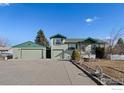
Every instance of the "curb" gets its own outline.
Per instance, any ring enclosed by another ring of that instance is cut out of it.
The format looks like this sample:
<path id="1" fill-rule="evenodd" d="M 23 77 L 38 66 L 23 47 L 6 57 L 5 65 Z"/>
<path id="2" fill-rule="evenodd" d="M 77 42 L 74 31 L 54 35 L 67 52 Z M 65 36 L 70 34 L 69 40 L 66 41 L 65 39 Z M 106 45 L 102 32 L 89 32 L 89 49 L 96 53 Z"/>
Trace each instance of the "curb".
<path id="1" fill-rule="evenodd" d="M 84 69 L 78 64 L 72 61 L 71 60 L 72 64 L 73 64 L 82 71 L 91 79 L 98 85 L 104 85 L 104 83 L 103 83 L 97 78 L 92 76 L 89 72 Z"/>

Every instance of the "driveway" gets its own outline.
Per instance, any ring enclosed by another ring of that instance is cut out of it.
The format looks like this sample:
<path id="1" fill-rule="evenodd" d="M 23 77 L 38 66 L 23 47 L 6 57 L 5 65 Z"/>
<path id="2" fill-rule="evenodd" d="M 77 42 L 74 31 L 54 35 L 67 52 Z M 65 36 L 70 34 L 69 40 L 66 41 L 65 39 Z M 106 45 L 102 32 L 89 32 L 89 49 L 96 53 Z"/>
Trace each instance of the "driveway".
<path id="1" fill-rule="evenodd" d="M 85 74 L 71 63 L 68 61 L 64 61 L 46 60 L 10 60 L 8 61 L 0 61 L 0 85 L 95 85 L 97 84 L 93 81 Z"/>

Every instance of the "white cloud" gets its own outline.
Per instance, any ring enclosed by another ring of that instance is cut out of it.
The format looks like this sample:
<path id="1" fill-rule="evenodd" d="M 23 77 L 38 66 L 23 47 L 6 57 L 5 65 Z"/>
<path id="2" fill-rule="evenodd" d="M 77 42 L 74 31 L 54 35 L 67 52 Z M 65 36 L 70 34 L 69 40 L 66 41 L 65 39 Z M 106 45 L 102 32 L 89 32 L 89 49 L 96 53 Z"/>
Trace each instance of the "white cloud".
<path id="1" fill-rule="evenodd" d="M 94 21 L 93 19 L 89 18 L 87 18 L 86 21 L 88 23 L 90 23 Z"/>
<path id="2" fill-rule="evenodd" d="M 9 6 L 11 4 L 9 3 L 0 3 L 0 6 Z"/>
<path id="3" fill-rule="evenodd" d="M 88 18 L 84 21 L 89 24 L 93 23 L 97 20 L 99 19 L 99 18 L 95 16 L 96 17 L 90 18 Z"/>

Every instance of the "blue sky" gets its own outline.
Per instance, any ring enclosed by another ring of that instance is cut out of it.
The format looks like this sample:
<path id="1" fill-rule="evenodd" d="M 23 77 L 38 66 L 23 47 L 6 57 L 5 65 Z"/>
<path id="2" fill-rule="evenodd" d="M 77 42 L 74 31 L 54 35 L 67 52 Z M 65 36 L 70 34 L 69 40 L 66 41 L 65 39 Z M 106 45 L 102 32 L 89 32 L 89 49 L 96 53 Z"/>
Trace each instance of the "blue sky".
<path id="1" fill-rule="evenodd" d="M 45 34 L 49 41 L 49 37 L 57 33 L 63 34 L 69 38 L 83 38 L 92 37 L 104 39 L 109 36 L 113 28 L 116 29 L 121 28 L 119 27 L 124 27 L 124 4 L 0 4 L 0 36 L 6 38 L 10 43 L 12 45 L 18 44 L 26 41 L 30 40 L 34 41 L 35 38 L 38 30 L 41 29 L 43 30 Z"/>

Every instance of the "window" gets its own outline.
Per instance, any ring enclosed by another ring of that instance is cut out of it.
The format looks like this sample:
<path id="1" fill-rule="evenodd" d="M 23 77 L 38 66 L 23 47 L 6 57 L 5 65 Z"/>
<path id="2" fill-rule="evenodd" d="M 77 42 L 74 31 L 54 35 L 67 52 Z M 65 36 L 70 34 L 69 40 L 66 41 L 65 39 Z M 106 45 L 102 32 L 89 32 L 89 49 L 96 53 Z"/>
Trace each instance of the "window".
<path id="1" fill-rule="evenodd" d="M 69 50 L 73 50 L 76 49 L 76 44 L 69 44 L 68 47 Z"/>
<path id="2" fill-rule="evenodd" d="M 55 44 L 57 45 L 62 44 L 61 38 L 56 38 Z"/>
<path id="3" fill-rule="evenodd" d="M 91 46 L 91 53 L 94 54 L 95 54 L 96 49 L 96 45 L 95 44 Z"/>
<path id="4" fill-rule="evenodd" d="M 81 48 L 84 52 L 85 50 L 86 45 L 85 47 L 85 45 L 81 45 Z"/>

